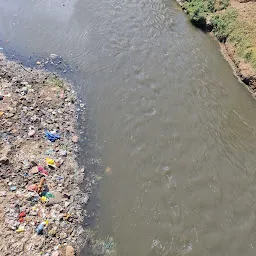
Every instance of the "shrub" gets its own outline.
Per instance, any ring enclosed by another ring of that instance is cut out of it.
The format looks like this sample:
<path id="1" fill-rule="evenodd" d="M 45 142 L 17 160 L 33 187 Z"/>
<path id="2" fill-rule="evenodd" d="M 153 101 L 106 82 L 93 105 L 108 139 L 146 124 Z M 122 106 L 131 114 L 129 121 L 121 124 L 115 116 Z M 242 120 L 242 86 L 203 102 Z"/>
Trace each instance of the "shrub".
<path id="1" fill-rule="evenodd" d="M 237 12 L 235 9 L 231 8 L 224 13 L 219 14 L 217 15 L 213 15 L 212 19 L 213 27 L 213 31 L 216 37 L 221 41 L 226 41 L 227 38 L 231 33 L 234 29 L 235 25 L 235 22 L 237 18 Z"/>
<path id="2" fill-rule="evenodd" d="M 213 12 L 215 11 L 214 4 L 214 0 L 209 0 L 205 1 L 199 0 L 189 0 L 191 1 L 186 1 L 183 6 L 186 10 L 192 23 L 200 27 L 201 27 L 205 26 L 206 22 L 206 18 L 208 14 Z"/>

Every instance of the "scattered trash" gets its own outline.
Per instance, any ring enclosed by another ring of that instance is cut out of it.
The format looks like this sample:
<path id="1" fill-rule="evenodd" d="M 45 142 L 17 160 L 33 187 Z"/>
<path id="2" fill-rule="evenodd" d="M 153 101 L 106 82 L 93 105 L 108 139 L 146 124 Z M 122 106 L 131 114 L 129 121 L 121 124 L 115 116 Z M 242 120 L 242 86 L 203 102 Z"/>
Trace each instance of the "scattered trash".
<path id="1" fill-rule="evenodd" d="M 30 130 L 28 133 L 29 138 L 30 137 L 33 137 L 35 135 L 36 131 L 34 130 Z"/>
<path id="2" fill-rule="evenodd" d="M 26 212 L 24 211 L 23 211 L 19 214 L 18 219 L 19 217 L 19 222 L 22 222 L 20 223 L 24 222 L 24 217 L 26 216 Z"/>
<path id="3" fill-rule="evenodd" d="M 42 196 L 41 198 L 41 202 L 44 203 L 47 201 L 47 197 L 46 196 Z"/>
<path id="4" fill-rule="evenodd" d="M 49 199 L 50 198 L 54 198 L 54 194 L 50 192 L 46 192 L 44 195 L 45 197 Z"/>
<path id="5" fill-rule="evenodd" d="M 42 175 L 47 176 L 49 176 L 49 173 L 45 170 L 44 169 L 39 171 Z"/>
<path id="6" fill-rule="evenodd" d="M 6 191 L 0 191 L 0 197 L 4 197 L 8 194 L 7 193 Z"/>
<path id="7" fill-rule="evenodd" d="M 44 227 L 46 224 L 46 222 L 42 222 L 41 225 L 40 223 L 36 229 L 36 233 L 39 235 L 42 234 Z"/>
<path id="8" fill-rule="evenodd" d="M 105 173 L 109 175 L 112 174 L 112 169 L 109 167 L 108 167 L 105 169 Z"/>
<path id="9" fill-rule="evenodd" d="M 64 99 L 65 98 L 65 94 L 64 90 L 62 90 L 59 95 L 60 99 Z"/>
<path id="10" fill-rule="evenodd" d="M 58 251 L 54 251 L 51 255 L 52 256 L 59 256 L 59 252 Z"/>
<path id="11" fill-rule="evenodd" d="M 16 189 L 16 186 L 11 186 L 10 189 L 12 191 L 16 191 L 17 187 Z"/>
<path id="12" fill-rule="evenodd" d="M 41 171 L 45 169 L 41 166 L 37 166 L 38 171 Z"/>
<path id="13" fill-rule="evenodd" d="M 45 131 L 45 135 L 49 141 L 50 140 L 52 142 L 54 142 L 59 139 L 61 138 L 60 135 L 52 133 L 46 130 Z"/>
<path id="14" fill-rule="evenodd" d="M 47 155 L 51 155 L 55 152 L 54 151 L 53 149 L 49 149 L 45 151 L 45 154 Z"/>
<path id="15" fill-rule="evenodd" d="M 80 224 L 83 218 L 82 209 L 83 195 L 78 186 L 83 179 L 84 174 L 77 166 L 74 154 L 75 145 L 72 143 L 79 140 L 77 136 L 71 139 L 76 133 L 75 126 L 76 116 L 75 94 L 66 82 L 59 79 L 55 76 L 37 69 L 33 70 L 29 68 L 21 69 L 21 65 L 10 62 L 5 68 L 5 61 L 1 60 L 0 77 L 0 103 L 1 107 L 0 118 L 1 127 L 0 136 L 0 177 L 0 198 L 1 204 L 0 208 L 2 224 L 0 238 L 4 245 L 0 254 L 29 255 L 60 256 L 62 252 L 59 248 L 63 245 L 66 251 L 66 245 L 70 243 L 75 245 L 82 230 Z M 68 256 L 74 256 L 74 247 L 67 247 Z M 91 183 L 88 178 L 86 189 L 91 190 Z M 51 59 L 36 63 L 41 66 Z M 55 55 L 49 56 L 54 60 Z M 50 145 L 50 141 L 55 143 Z"/>
<path id="16" fill-rule="evenodd" d="M 67 156 L 67 152 L 64 150 L 60 150 L 59 153 L 60 156 Z"/>
<path id="17" fill-rule="evenodd" d="M 21 211 L 23 212 L 20 212 L 18 218 L 25 217 L 26 216 L 26 212 L 25 211 Z"/>
<path id="18" fill-rule="evenodd" d="M 55 161 L 53 159 L 47 158 L 46 159 L 46 163 L 50 166 L 56 167 L 55 166 Z"/>
<path id="19" fill-rule="evenodd" d="M 27 190 L 30 191 L 32 191 L 37 192 L 38 188 L 38 185 L 36 184 L 32 184 L 34 185 L 27 186 Z"/>
<path id="20" fill-rule="evenodd" d="M 45 182 L 45 178 L 41 178 L 40 182 L 37 188 L 37 192 L 40 193 L 41 193 Z"/>
<path id="21" fill-rule="evenodd" d="M 26 231 L 25 230 L 25 226 L 24 225 L 20 225 L 16 231 L 18 233 Z"/>

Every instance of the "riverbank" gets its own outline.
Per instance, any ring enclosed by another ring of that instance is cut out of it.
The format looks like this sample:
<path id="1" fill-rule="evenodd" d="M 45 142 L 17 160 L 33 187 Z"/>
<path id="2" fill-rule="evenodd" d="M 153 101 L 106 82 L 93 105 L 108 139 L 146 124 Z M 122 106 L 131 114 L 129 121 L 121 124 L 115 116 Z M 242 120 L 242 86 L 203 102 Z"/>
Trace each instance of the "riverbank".
<path id="1" fill-rule="evenodd" d="M 0 58 L 0 113 L 1 125 L 0 134 L 1 138 L 0 147 L 0 223 L 1 255 L 60 255 L 73 256 L 81 250 L 83 230 L 82 226 L 83 216 L 83 205 L 87 203 L 89 195 L 81 192 L 78 185 L 83 182 L 84 174 L 84 169 L 79 167 L 74 153 L 78 150 L 77 144 L 79 140 L 76 129 L 76 95 L 70 84 L 54 75 L 45 71 L 34 69 L 29 69 L 8 60 L 1 53 Z"/>
<path id="2" fill-rule="evenodd" d="M 223 0 L 213 1 L 192 0 L 190 1 L 178 1 L 178 2 L 188 15 L 192 23 L 197 26 L 208 32 L 211 32 L 220 43 L 222 53 L 233 69 L 234 73 L 239 79 L 241 81 L 247 85 L 247 87 L 254 97 L 256 97 L 256 21 L 255 17 L 256 11 L 256 4 L 252 1 Z"/>

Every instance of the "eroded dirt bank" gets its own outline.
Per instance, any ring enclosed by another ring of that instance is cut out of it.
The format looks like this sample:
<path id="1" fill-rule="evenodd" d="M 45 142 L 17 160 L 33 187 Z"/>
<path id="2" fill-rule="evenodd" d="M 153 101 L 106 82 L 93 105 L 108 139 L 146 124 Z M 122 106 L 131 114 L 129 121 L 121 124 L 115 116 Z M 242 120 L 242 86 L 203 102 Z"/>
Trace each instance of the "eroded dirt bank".
<path id="1" fill-rule="evenodd" d="M 187 1 L 177 1 L 187 13 L 192 23 L 205 30 L 212 33 L 218 40 L 221 46 L 221 51 L 223 55 L 232 67 L 236 76 L 247 85 L 247 87 L 254 97 L 256 96 L 256 28 L 255 24 L 256 5 L 256 1 L 232 0 L 209 0 L 205 1 L 199 0 L 195 0 Z"/>

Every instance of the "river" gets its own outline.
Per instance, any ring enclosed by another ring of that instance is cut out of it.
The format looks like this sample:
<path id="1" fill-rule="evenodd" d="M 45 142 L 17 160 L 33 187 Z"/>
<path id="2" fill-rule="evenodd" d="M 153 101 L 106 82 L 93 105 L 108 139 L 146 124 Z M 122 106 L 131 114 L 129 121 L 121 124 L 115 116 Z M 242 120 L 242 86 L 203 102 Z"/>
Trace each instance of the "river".
<path id="1" fill-rule="evenodd" d="M 256 121 L 255 117 L 256 103 L 234 76 L 231 69 L 220 54 L 218 44 L 209 36 L 191 25 L 174 0 L 40 0 L 0 0 L 0 25 L 1 47 L 13 47 L 28 55 L 34 53 L 41 55 L 53 53 L 60 55 L 73 67 L 79 67 L 76 85 L 79 95 L 87 104 L 90 125 L 95 127 L 97 143 L 101 152 L 102 166 L 108 170 L 99 184 L 99 202 L 100 206 L 98 225 L 103 235 L 113 236 L 120 256 L 221 255 L 256 255 L 256 225 L 255 220 L 256 204 Z"/>

